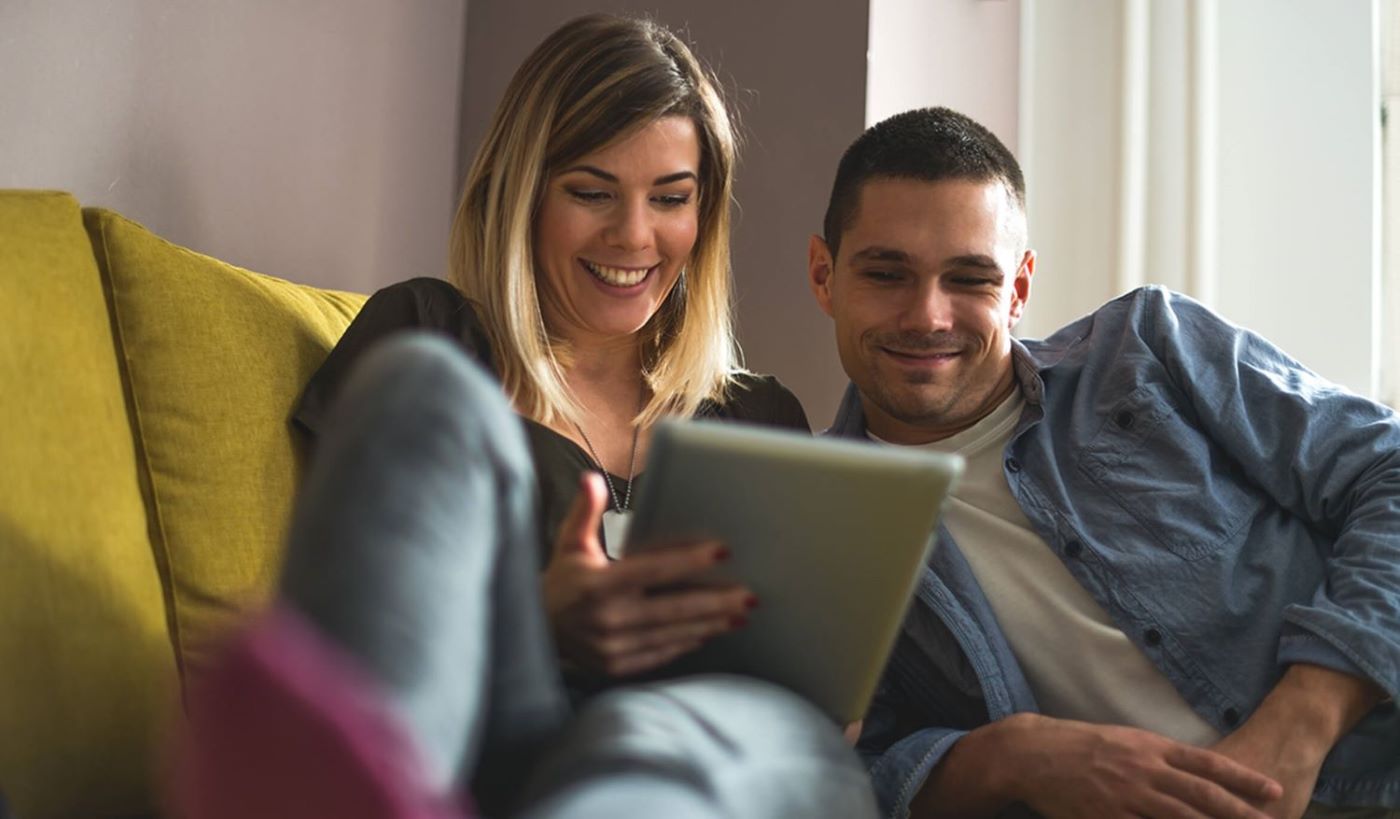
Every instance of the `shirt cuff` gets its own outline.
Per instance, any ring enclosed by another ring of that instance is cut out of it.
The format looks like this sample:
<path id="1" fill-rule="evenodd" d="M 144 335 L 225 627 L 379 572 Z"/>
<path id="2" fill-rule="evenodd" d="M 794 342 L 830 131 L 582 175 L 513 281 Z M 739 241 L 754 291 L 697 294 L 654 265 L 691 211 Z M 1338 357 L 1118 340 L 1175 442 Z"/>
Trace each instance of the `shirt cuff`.
<path id="1" fill-rule="evenodd" d="M 1315 665 L 1373 682 L 1384 689 L 1388 697 L 1393 698 L 1397 695 L 1393 682 L 1390 686 L 1367 672 L 1349 657 L 1329 642 L 1316 635 L 1300 630 L 1291 633 L 1286 623 L 1285 634 L 1280 640 L 1278 658 L 1281 666 L 1301 663 Z"/>
<path id="2" fill-rule="evenodd" d="M 926 728 L 915 732 L 890 746 L 871 763 L 870 774 L 881 813 L 893 819 L 908 819 L 910 803 L 922 787 L 929 774 L 959 739 L 966 735 L 968 731 L 938 728 Z"/>

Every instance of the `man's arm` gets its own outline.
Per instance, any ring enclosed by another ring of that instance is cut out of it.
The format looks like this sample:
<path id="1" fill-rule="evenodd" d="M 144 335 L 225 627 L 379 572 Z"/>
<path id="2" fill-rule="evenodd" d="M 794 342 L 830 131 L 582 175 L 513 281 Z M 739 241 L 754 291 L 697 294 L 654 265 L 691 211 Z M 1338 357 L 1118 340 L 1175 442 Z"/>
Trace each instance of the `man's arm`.
<path id="1" fill-rule="evenodd" d="M 1273 777 L 1284 786 L 1284 797 L 1267 809 L 1270 816 L 1296 819 L 1306 810 L 1322 762 L 1339 739 L 1384 698 L 1382 690 L 1370 681 L 1322 667 L 1301 664 L 1291 666 L 1279 682 L 1245 723 L 1215 746 L 1214 750 Z"/>
<path id="2" fill-rule="evenodd" d="M 1221 819 L 1265 819 L 1269 815 L 1255 805 L 1270 805 L 1283 793 L 1279 783 L 1219 753 L 1186 745 L 1147 731 L 1051 718 L 1033 714 L 1018 714 L 974 730 L 957 741 L 931 773 L 911 803 L 911 816 L 926 819 L 941 817 L 991 817 L 1015 803 L 1023 803 L 1046 817 L 1161 817 L 1198 814 Z"/>
<path id="3" fill-rule="evenodd" d="M 1323 556 L 1324 577 L 1311 600 L 1285 606 L 1277 660 L 1280 669 L 1301 664 L 1319 666 L 1372 681 L 1392 697 L 1400 697 L 1400 493 L 1400 420 L 1392 410 L 1327 382 L 1258 335 L 1232 325 L 1186 297 L 1155 291 L 1142 296 L 1146 336 L 1174 385 L 1186 397 L 1198 427 L 1236 463 L 1247 477 L 1283 508 L 1331 541 Z"/>

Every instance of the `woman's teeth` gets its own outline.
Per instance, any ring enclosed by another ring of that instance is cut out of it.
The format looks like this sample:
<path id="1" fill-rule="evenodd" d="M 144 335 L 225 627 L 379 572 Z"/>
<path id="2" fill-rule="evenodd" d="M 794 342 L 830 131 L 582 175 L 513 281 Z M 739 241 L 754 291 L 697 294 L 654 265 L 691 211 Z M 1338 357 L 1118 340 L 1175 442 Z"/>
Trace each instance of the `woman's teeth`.
<path id="1" fill-rule="evenodd" d="M 618 287 L 628 287 L 638 284 L 645 278 L 652 268 L 632 269 L 609 267 L 584 260 L 583 265 L 596 277 L 607 284 Z"/>

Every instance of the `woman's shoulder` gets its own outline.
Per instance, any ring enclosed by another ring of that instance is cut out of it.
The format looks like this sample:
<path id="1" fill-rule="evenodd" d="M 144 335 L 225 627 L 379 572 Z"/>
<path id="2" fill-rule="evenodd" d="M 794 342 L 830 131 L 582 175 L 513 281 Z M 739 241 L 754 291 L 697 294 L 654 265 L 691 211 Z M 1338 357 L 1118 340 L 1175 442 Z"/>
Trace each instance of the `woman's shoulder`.
<path id="1" fill-rule="evenodd" d="M 477 307 L 450 282 L 434 277 L 419 277 L 391 284 L 375 292 L 365 304 L 359 317 L 372 325 L 381 325 L 386 329 L 412 328 L 444 332 L 460 341 L 469 351 L 483 358 L 489 358 L 489 345 L 486 332 Z"/>
<path id="2" fill-rule="evenodd" d="M 740 421 L 792 428 L 810 432 L 810 425 L 799 399 L 774 376 L 744 371 L 734 374 L 726 393 L 724 401 L 710 405 L 708 415 Z"/>
<path id="3" fill-rule="evenodd" d="M 368 299 L 362 312 L 380 312 L 417 320 L 416 325 L 435 324 L 445 326 L 457 320 L 465 311 L 473 321 L 477 319 L 470 303 L 454 285 L 442 279 L 424 276 L 393 283 L 378 290 Z"/>
<path id="4" fill-rule="evenodd" d="M 313 434 L 318 433 L 322 418 L 343 383 L 366 352 L 391 334 L 412 330 L 443 334 L 455 341 L 466 354 L 494 372 L 492 352 L 488 335 L 473 305 L 450 283 L 441 279 L 422 277 L 391 284 L 375 292 L 366 302 L 307 383 L 293 415 L 293 422 Z"/>

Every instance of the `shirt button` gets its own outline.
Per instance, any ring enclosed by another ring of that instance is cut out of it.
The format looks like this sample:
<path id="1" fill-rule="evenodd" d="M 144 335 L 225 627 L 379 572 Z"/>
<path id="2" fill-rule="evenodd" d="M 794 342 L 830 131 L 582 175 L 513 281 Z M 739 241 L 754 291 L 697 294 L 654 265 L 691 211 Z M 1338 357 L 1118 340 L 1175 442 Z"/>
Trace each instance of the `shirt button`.
<path id="1" fill-rule="evenodd" d="M 1240 716 L 1238 711 L 1234 708 L 1227 708 L 1222 715 L 1223 719 L 1227 726 L 1234 727 L 1239 721 Z"/>
<path id="2" fill-rule="evenodd" d="M 1118 413 L 1114 419 L 1115 423 L 1122 429 L 1129 429 L 1133 425 L 1134 419 L 1133 413 L 1125 410 Z"/>
<path id="3" fill-rule="evenodd" d="M 1158 646 L 1162 641 L 1162 635 L 1157 629 L 1148 629 L 1144 634 L 1144 640 L 1148 646 Z"/>
<path id="4" fill-rule="evenodd" d="M 1072 540 L 1065 543 L 1064 550 L 1065 555 L 1071 558 L 1077 558 L 1081 553 L 1083 548 L 1081 542 L 1077 540 Z"/>
<path id="5" fill-rule="evenodd" d="M 1019 461 L 1013 457 L 1006 459 L 1005 466 L 1008 472 L 1014 473 L 1018 473 L 1021 471 L 1022 467 Z"/>

